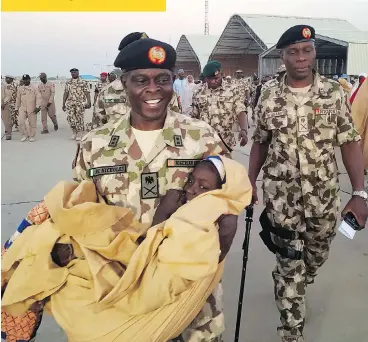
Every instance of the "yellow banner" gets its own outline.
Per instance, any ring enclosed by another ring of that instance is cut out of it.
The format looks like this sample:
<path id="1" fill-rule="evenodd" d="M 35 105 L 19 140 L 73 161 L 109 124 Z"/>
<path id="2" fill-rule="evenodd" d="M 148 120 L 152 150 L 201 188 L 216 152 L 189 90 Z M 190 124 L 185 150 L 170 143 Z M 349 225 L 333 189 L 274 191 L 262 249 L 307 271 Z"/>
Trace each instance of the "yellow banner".
<path id="1" fill-rule="evenodd" d="M 2 11 L 5 12 L 162 12 L 166 11 L 166 0 L 2 0 Z"/>

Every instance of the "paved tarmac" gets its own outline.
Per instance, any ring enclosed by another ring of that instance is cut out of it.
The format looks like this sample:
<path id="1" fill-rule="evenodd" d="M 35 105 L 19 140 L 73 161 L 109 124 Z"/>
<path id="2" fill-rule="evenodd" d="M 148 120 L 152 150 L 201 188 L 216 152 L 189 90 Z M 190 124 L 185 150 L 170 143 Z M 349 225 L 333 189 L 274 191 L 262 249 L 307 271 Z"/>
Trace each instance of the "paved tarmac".
<path id="1" fill-rule="evenodd" d="M 309 288 L 307 294 L 309 310 L 305 333 L 307 342 L 368 342 L 368 326 L 367 322 L 368 308 L 368 231 L 357 234 L 354 240 L 349 240 L 338 233 L 333 243 L 329 260 L 323 267 L 315 284 Z M 59 130 L 55 133 L 49 123 L 50 135 L 37 135 L 37 141 L 33 143 L 20 143 L 20 133 L 14 133 L 12 141 L 1 140 L 2 161 L 2 177 L 1 238 L 2 244 L 9 237 L 29 210 L 59 181 L 71 179 L 71 166 L 76 150 L 76 142 L 69 140 L 70 132 L 66 121 L 65 114 L 61 109 L 62 87 L 58 85 L 56 93 L 57 114 L 60 125 Z M 260 226 L 258 219 L 263 207 L 259 205 L 255 210 L 251 236 L 248 267 L 244 298 L 240 342 L 278 342 L 276 328 L 279 322 L 278 313 L 274 303 L 273 288 L 271 273 L 275 263 L 274 256 L 268 251 L 259 238 Z M 225 342 L 233 342 L 237 310 L 242 261 L 242 245 L 244 237 L 244 215 L 239 220 L 238 231 L 232 248 L 227 258 L 224 280 L 224 290 L 226 323 Z M 36 340 L 38 342 L 63 342 L 68 340 L 52 318 L 45 315 Z M 347 202 L 351 189 L 348 177 L 339 156 L 341 191 L 343 206 Z M 233 157 L 247 166 L 250 144 L 235 153 Z M 86 112 L 86 122 L 91 120 L 91 109 Z M 38 133 L 42 129 L 39 118 Z"/>

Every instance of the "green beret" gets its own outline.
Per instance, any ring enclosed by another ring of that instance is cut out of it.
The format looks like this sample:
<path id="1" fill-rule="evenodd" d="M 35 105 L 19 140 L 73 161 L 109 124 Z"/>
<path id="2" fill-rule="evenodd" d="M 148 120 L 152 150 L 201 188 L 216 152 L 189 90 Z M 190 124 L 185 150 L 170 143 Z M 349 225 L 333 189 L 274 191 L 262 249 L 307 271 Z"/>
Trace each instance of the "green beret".
<path id="1" fill-rule="evenodd" d="M 203 76 L 206 77 L 213 77 L 217 75 L 221 70 L 221 63 L 218 63 L 220 62 L 214 60 L 207 63 L 203 70 Z"/>

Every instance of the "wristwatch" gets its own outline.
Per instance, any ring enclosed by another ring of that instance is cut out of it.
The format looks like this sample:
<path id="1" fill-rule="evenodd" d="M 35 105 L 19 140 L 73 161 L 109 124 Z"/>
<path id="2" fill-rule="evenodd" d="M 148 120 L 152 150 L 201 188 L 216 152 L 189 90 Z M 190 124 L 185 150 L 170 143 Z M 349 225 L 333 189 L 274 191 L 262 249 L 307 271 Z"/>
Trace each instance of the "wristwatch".
<path id="1" fill-rule="evenodd" d="M 365 190 L 362 190 L 358 191 L 353 191 L 352 196 L 357 196 L 361 198 L 366 201 L 368 200 L 368 195 L 366 191 Z"/>

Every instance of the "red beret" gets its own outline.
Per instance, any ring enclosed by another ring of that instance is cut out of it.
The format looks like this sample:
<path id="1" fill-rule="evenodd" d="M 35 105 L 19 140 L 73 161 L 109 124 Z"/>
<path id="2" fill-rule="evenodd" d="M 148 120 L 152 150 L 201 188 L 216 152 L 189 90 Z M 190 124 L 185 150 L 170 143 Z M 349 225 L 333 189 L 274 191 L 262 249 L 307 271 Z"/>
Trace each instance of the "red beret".
<path id="1" fill-rule="evenodd" d="M 108 73 L 107 72 L 103 72 L 99 75 L 102 76 L 108 76 Z"/>

